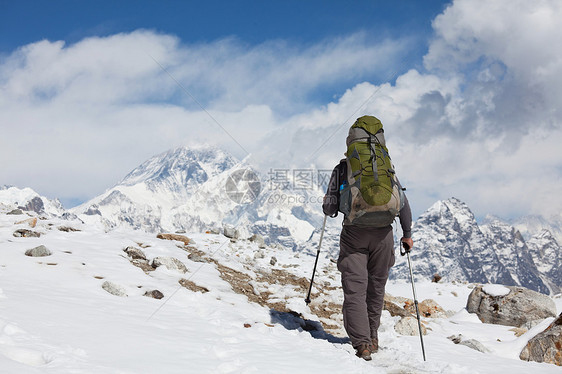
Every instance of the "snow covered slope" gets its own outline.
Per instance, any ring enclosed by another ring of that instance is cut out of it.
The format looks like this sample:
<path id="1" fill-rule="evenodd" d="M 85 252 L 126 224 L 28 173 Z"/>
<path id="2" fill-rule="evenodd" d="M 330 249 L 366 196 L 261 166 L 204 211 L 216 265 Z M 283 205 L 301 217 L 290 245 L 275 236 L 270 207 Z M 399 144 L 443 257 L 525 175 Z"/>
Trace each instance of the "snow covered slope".
<path id="1" fill-rule="evenodd" d="M 449 312 L 450 318 L 423 319 L 431 329 L 424 339 L 428 362 L 423 362 L 418 337 L 402 336 L 395 332 L 394 325 L 399 318 L 384 311 L 379 335 L 381 348 L 370 363 L 357 358 L 343 333 L 340 308 L 342 299 L 339 275 L 327 252 L 321 252 L 310 306 L 306 306 L 304 300 L 315 257 L 276 246 L 259 247 L 257 243 L 246 240 L 232 241 L 222 235 L 189 233 L 190 242 L 158 239 L 155 234 L 123 227 L 108 232 L 78 220 L 63 220 L 53 216 L 40 220 L 34 229 L 40 237 L 14 237 L 13 232 L 28 226 L 19 222 L 22 215 L 7 215 L 10 208 L 0 206 L 0 373 L 66 373 L 111 374 L 148 373 L 448 373 L 484 374 L 500 368 L 512 374 L 561 372 L 558 366 L 521 361 L 517 357 L 524 344 L 553 319 L 548 319 L 524 335 L 516 337 L 510 327 L 484 324 L 464 309 L 472 284 L 461 284 L 417 282 L 418 299 L 433 298 Z M 457 334 L 480 341 L 491 352 L 482 353 L 451 341 L 446 337 Z M 387 292 L 396 296 L 412 297 L 409 283 L 398 281 L 388 283 Z M 42 244 L 53 254 L 45 257 L 28 257 L 25 251 Z M 161 299 L 144 296 L 157 294 L 156 289 L 164 295 Z M 152 269 L 156 259 L 165 265 Z M 562 299 L 555 299 L 560 313 Z M 184 268 L 169 259 L 174 257 Z M 140 259 L 140 250 L 147 260 Z"/>

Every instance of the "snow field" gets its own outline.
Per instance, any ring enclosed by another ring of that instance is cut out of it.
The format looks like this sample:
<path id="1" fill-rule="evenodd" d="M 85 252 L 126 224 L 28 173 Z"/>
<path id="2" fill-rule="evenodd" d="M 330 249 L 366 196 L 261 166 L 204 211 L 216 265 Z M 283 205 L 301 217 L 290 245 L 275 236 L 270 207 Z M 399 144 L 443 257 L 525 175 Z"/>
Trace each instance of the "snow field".
<path id="1" fill-rule="evenodd" d="M 11 234 L 23 225 L 13 225 L 24 217 L 0 215 L 0 372 L 12 373 L 324 373 L 487 373 L 504 370 L 517 374 L 530 372 L 559 373 L 561 369 L 553 365 L 523 362 L 517 358 L 520 349 L 530 337 L 548 324 L 548 320 L 518 339 L 507 326 L 485 325 L 464 309 L 471 284 L 416 283 L 418 299 L 432 298 L 453 315 L 447 319 L 423 319 L 430 331 L 424 338 L 428 362 L 422 361 L 419 337 L 400 336 L 393 330 L 397 319 L 384 310 L 379 336 L 382 349 L 368 362 L 356 358 L 352 348 L 343 335 L 319 331 L 307 332 L 289 315 L 249 302 L 245 295 L 234 293 L 230 284 L 222 279 L 214 263 L 192 261 L 187 258 L 188 252 L 178 247 L 178 242 L 157 239 L 154 234 L 128 230 L 105 231 L 100 228 L 54 219 L 40 220 L 34 230 L 44 234 L 39 238 L 16 238 Z M 266 247 L 264 259 L 253 259 L 258 245 L 242 240 L 233 243 L 222 235 L 186 234 L 195 241 L 195 247 L 224 265 L 249 275 L 255 291 L 269 290 L 273 301 L 285 301 L 289 309 L 302 313 L 305 319 L 319 320 L 304 303 L 305 295 L 294 286 L 275 283 L 265 285 L 258 282 L 258 273 L 277 268 L 310 279 L 315 256 L 272 247 Z M 131 264 L 123 249 L 130 245 L 140 247 L 149 259 L 159 256 L 173 256 L 185 264 L 189 272 L 184 274 L 161 267 L 147 274 Z M 339 285 L 339 276 L 328 253 L 321 253 L 315 280 L 320 287 Z M 312 300 L 319 305 L 342 302 L 341 288 L 321 293 L 314 286 Z M 481 353 L 462 345 L 456 345 L 446 337 L 461 333 L 465 339 L 478 339 L 492 353 Z M 387 292 L 395 296 L 412 297 L 411 285 L 407 282 L 389 282 Z M 52 256 L 35 258 L 24 256 L 25 250 L 42 244 L 53 252 Z M 127 297 L 113 296 L 100 287 L 106 280 L 115 283 L 126 289 Z M 210 290 L 206 293 L 194 292 L 181 287 L 178 282 L 182 277 Z M 160 300 L 144 297 L 144 292 L 159 289 L 166 296 Z M 61 225 L 74 227 L 83 231 L 63 232 L 56 228 Z M 341 315 L 337 315 L 329 322 L 341 325 Z M 275 266 L 268 264 L 272 255 L 279 261 Z"/>

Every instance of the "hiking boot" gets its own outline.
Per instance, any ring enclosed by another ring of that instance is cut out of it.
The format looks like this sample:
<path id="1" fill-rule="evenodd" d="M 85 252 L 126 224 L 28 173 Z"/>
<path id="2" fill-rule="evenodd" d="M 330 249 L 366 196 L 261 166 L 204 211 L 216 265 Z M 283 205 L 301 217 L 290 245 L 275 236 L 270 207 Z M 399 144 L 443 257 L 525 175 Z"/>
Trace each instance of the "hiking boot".
<path id="1" fill-rule="evenodd" d="M 371 359 L 371 345 L 369 344 L 361 344 L 357 349 L 357 351 L 356 356 L 362 358 L 367 361 L 370 361 Z"/>
<path id="2" fill-rule="evenodd" d="M 375 353 L 378 352 L 379 347 L 377 339 L 372 339 L 370 349 L 371 353 Z"/>

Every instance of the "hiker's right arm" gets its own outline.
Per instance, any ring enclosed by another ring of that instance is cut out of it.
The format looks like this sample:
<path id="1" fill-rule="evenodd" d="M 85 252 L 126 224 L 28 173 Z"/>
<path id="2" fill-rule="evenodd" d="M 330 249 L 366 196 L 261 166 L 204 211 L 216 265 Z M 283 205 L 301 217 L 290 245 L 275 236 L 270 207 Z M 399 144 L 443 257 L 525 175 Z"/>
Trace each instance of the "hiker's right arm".
<path id="1" fill-rule="evenodd" d="M 412 217 L 411 210 L 408 199 L 404 193 L 404 205 L 400 211 L 399 217 L 401 226 L 403 232 L 403 236 L 401 242 L 406 242 L 411 249 L 413 246 L 413 241 L 411 237 L 411 233 Z"/>

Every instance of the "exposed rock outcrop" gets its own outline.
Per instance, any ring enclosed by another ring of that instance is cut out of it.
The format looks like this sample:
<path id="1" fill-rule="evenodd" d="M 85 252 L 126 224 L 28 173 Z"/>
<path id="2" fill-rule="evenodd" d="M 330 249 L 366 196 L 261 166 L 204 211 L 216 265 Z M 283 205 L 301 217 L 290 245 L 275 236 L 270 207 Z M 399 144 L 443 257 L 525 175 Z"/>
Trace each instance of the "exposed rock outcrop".
<path id="1" fill-rule="evenodd" d="M 469 313 L 476 313 L 482 322 L 496 324 L 519 327 L 530 321 L 538 320 L 556 316 L 556 308 L 555 304 L 551 298 L 543 294 L 521 287 L 508 286 L 509 293 L 502 295 L 492 295 L 488 294 L 483 290 L 483 286 L 479 285 L 473 290 L 469 296 L 467 304 L 467 309 Z"/>
<path id="2" fill-rule="evenodd" d="M 544 362 L 562 366 L 562 312 L 545 330 L 529 340 L 529 341 L 520 354 L 520 359 L 528 361 Z"/>

